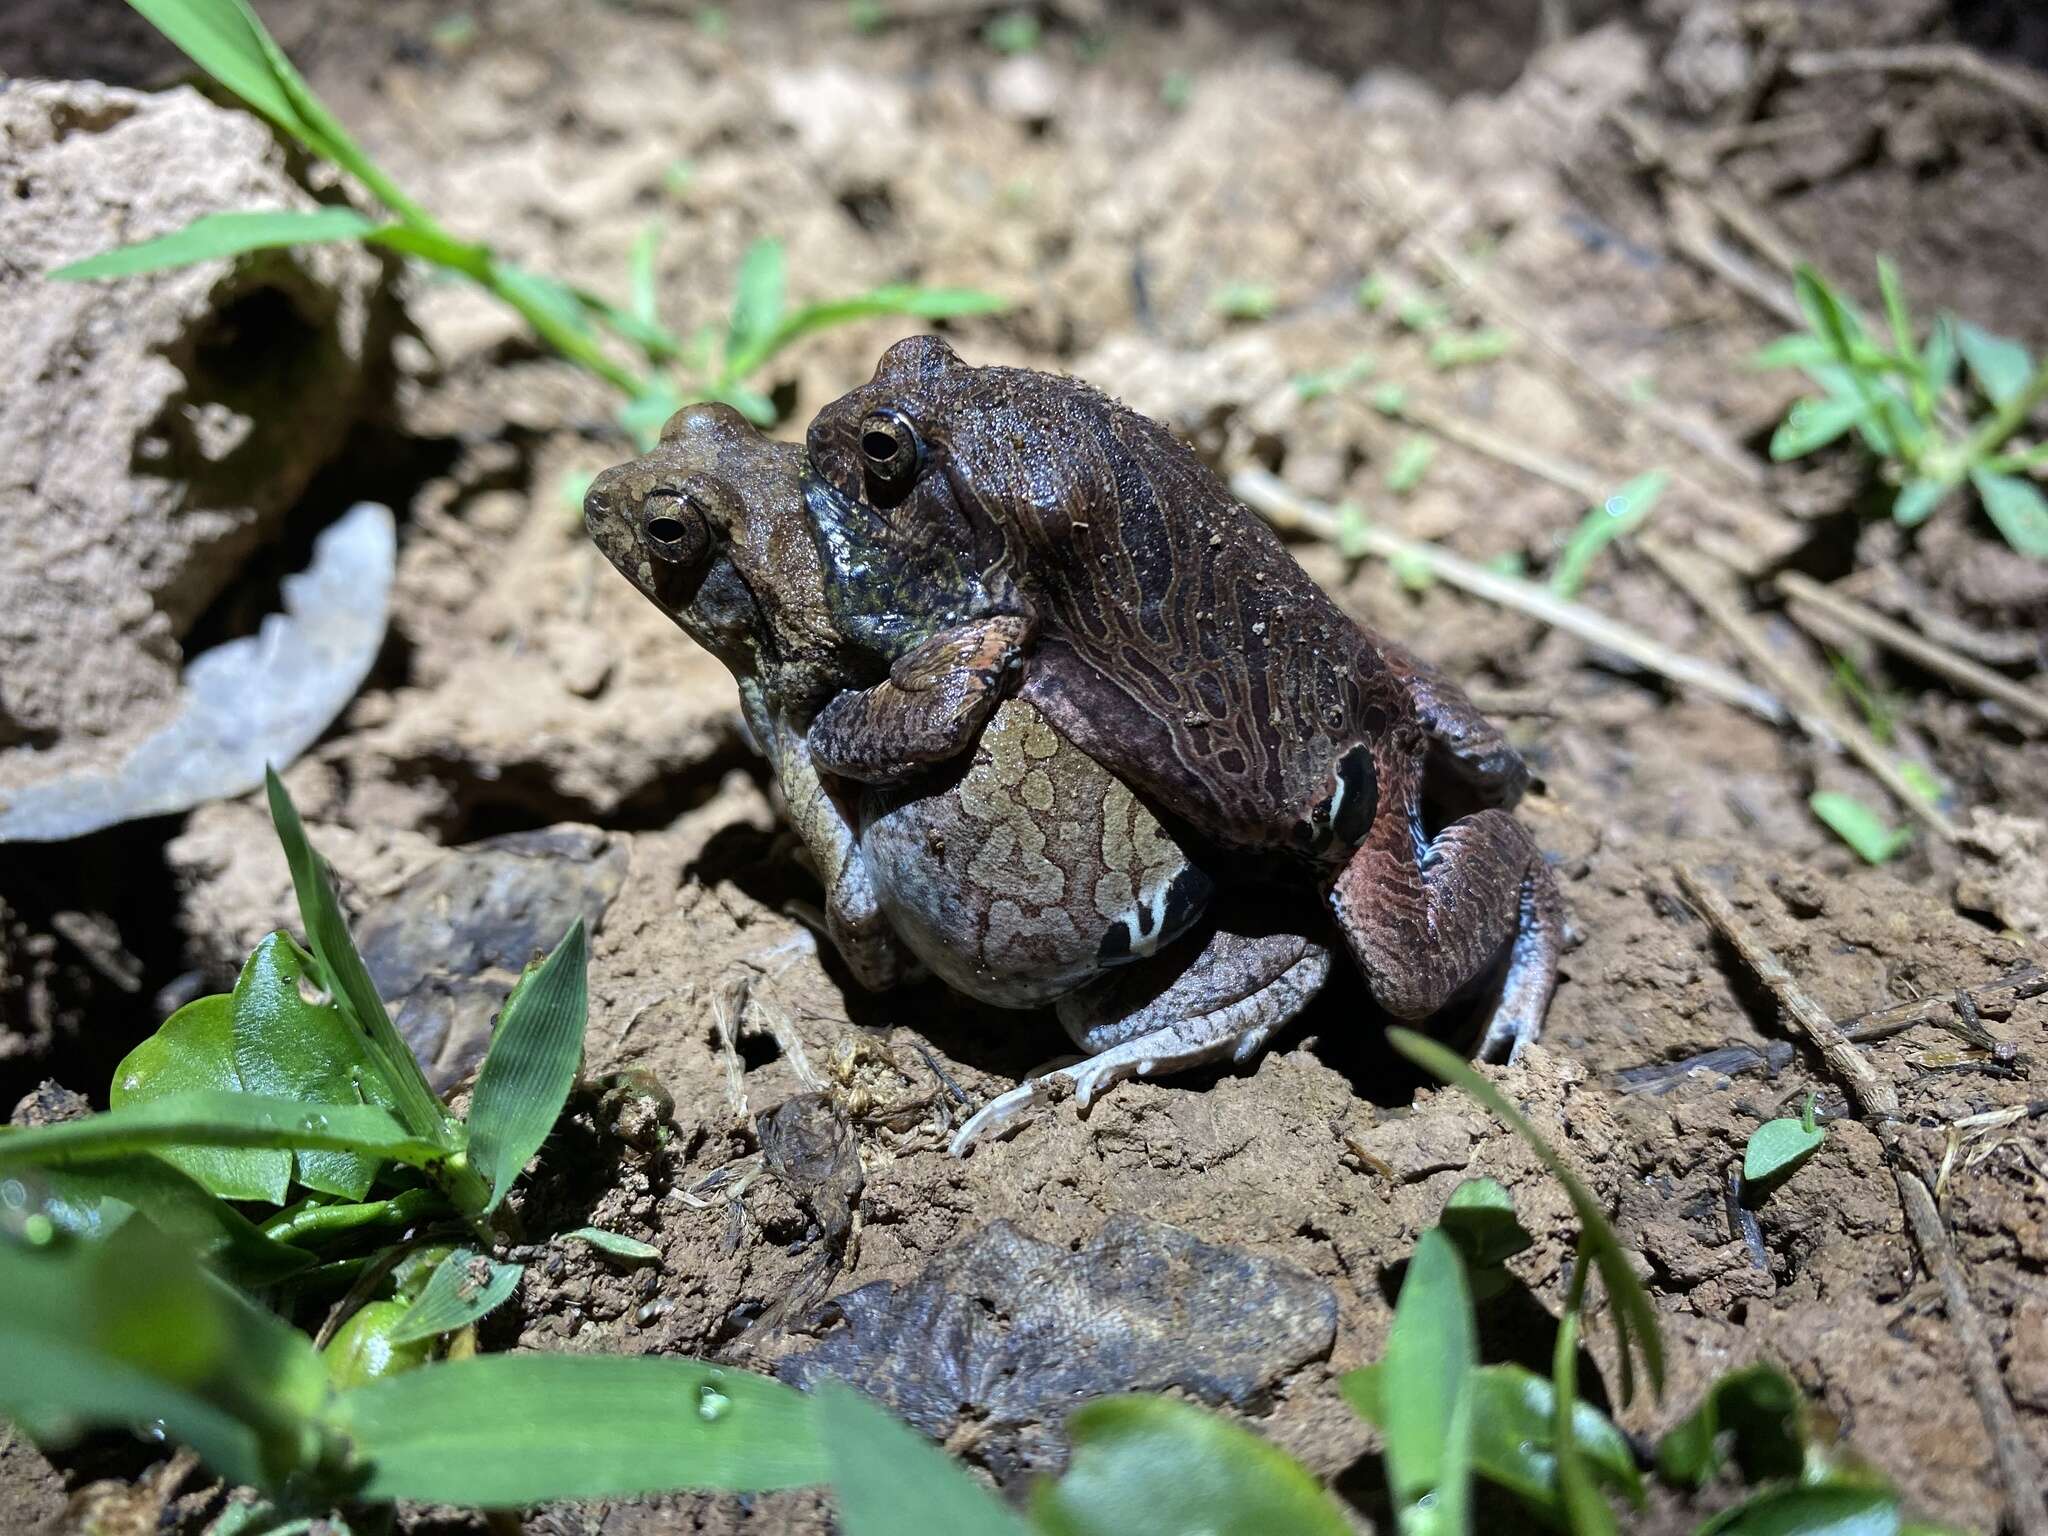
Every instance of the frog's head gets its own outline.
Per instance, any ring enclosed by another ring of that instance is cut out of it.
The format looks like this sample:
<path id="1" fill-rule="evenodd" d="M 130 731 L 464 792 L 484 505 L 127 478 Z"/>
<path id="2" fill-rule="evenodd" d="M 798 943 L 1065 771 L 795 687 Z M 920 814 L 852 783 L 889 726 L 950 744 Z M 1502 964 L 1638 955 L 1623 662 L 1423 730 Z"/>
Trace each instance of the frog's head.
<path id="1" fill-rule="evenodd" d="M 622 575 L 741 678 L 756 678 L 769 692 L 811 694 L 827 687 L 826 674 L 836 671 L 842 647 L 825 601 L 822 572 L 801 499 L 802 449 L 763 437 L 730 406 L 700 402 L 671 417 L 653 451 L 600 473 L 584 497 L 584 519 L 591 538 Z"/>
<path id="2" fill-rule="evenodd" d="M 892 556 L 944 581 L 947 554 L 968 567 L 968 580 L 994 587 L 1021 565 L 1008 541 L 1024 526 L 1056 533 L 1065 524 L 1086 522 L 1086 508 L 1130 486 L 1129 466 L 1112 458 L 1118 422 L 1130 414 L 1080 381 L 1027 369 L 969 366 L 940 338 L 922 335 L 899 342 L 884 354 L 872 379 L 819 412 L 807 434 L 806 495 L 831 559 L 830 524 L 848 530 L 850 541 L 885 548 Z"/>

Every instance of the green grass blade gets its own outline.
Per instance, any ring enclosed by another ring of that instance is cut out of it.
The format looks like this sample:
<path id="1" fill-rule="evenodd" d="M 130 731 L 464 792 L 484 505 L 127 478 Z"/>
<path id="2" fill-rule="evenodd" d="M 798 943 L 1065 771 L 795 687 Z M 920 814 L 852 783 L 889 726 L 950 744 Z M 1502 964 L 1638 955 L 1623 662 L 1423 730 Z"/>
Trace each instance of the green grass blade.
<path id="1" fill-rule="evenodd" d="M 2030 481 L 1979 467 L 1971 470 L 1970 477 L 1988 515 L 2013 550 L 2036 560 L 2048 560 L 2048 498 Z"/>
<path id="2" fill-rule="evenodd" d="M 272 68 L 261 27 L 247 7 L 236 0 L 129 0 L 130 5 L 203 70 L 244 102 L 319 153 L 327 152 L 301 118 Z"/>
<path id="3" fill-rule="evenodd" d="M 1573 1410 L 1578 1402 L 1576 1384 L 1579 1313 L 1569 1309 L 1561 1320 L 1553 1355 L 1553 1412 L 1552 1433 L 1559 1496 L 1568 1529 L 1576 1536 L 1619 1536 L 1612 1511 L 1595 1484 L 1574 1431 Z"/>
<path id="4" fill-rule="evenodd" d="M 479 1073 L 469 1117 L 470 1160 L 489 1188 L 485 1213 L 496 1208 L 551 1131 L 574 1082 L 580 1063 L 587 1015 L 586 938 L 580 917 L 546 961 L 524 978 L 507 1001 Z"/>
<path id="5" fill-rule="evenodd" d="M 388 1336 L 394 1344 L 412 1342 L 454 1331 L 480 1319 L 511 1297 L 523 1273 L 522 1265 L 498 1261 L 464 1247 L 448 1255 L 433 1271 L 423 1290 Z"/>
<path id="6" fill-rule="evenodd" d="M 257 250 L 361 239 L 377 227 L 352 208 L 327 207 L 310 210 L 273 210 L 226 212 L 205 215 L 173 233 L 119 247 L 59 268 L 48 274 L 53 280 L 78 281 L 120 277 L 183 266 Z"/>
<path id="7" fill-rule="evenodd" d="M 397 1032 L 351 938 L 327 864 L 311 846 L 295 808 L 274 770 L 266 770 L 266 788 L 272 820 L 288 863 L 302 919 L 325 991 L 348 1009 L 363 1032 L 369 1056 L 391 1090 L 398 1119 L 416 1136 L 447 1148 L 453 1145 L 450 1123 L 443 1105 L 425 1078 L 411 1052 Z"/>
<path id="8" fill-rule="evenodd" d="M 368 1468 L 358 1496 L 370 1500 L 411 1499 L 498 1509 L 565 1499 L 612 1498 L 671 1489 L 761 1490 L 823 1483 L 829 1471 L 803 1395 L 766 1377 L 678 1358 L 510 1354 L 428 1366 L 346 1392 L 335 1401 L 334 1414 Z"/>
<path id="9" fill-rule="evenodd" d="M 1408 1060 L 1478 1101 L 1525 1141 L 1564 1188 L 1573 1205 L 1592 1258 L 1606 1287 L 1619 1338 L 1620 1400 L 1626 1405 L 1634 1396 L 1633 1356 L 1640 1355 L 1655 1394 L 1661 1398 L 1665 1372 L 1664 1350 L 1655 1310 L 1603 1211 L 1578 1176 L 1544 1140 L 1496 1086 L 1439 1043 L 1404 1028 L 1389 1028 L 1388 1041 Z"/>
<path id="10" fill-rule="evenodd" d="M 735 298 L 725 345 L 726 378 L 742 380 L 766 354 L 758 351 L 776 331 L 785 314 L 786 258 L 781 241 L 766 237 L 753 242 L 743 254 L 736 281 Z"/>
<path id="11" fill-rule="evenodd" d="M 1595 559 L 1611 542 L 1640 528 L 1654 508 L 1669 480 L 1666 470 L 1653 469 L 1629 481 L 1584 515 L 1564 548 L 1550 577 L 1551 590 L 1560 597 L 1571 598 L 1577 595 Z"/>
<path id="12" fill-rule="evenodd" d="M 1040 1483 L 1032 1503 L 1033 1523 L 1048 1536 L 1130 1536 L 1137 1532 L 1202 1532 L 1206 1536 L 1344 1536 L 1351 1528 L 1334 1500 L 1298 1462 L 1262 1439 L 1214 1413 L 1165 1397 L 1133 1395 L 1107 1398 L 1084 1405 L 1066 1419 L 1075 1446 L 1067 1472 L 1056 1482 Z"/>
<path id="13" fill-rule="evenodd" d="M 1469 1409 L 1460 1435 L 1459 1407 L 1467 1402 L 1469 1375 L 1477 1364 L 1476 1331 L 1468 1282 L 1456 1245 L 1439 1227 L 1424 1233 L 1408 1264 L 1383 1358 L 1379 1400 L 1384 1419 L 1388 1481 L 1400 1529 L 1409 1536 L 1445 1536 L 1465 1528 L 1461 1519 L 1470 1467 Z"/>
<path id="14" fill-rule="evenodd" d="M 1886 256 L 1878 255 L 1876 264 L 1882 299 L 1898 356 L 1918 367 L 1919 359 L 1910 310 L 1895 266 Z"/>
<path id="15" fill-rule="evenodd" d="M 964 1469 L 930 1442 L 845 1386 L 828 1378 L 811 1394 L 814 1431 L 828 1458 L 842 1536 L 896 1536 L 905 1531 L 944 1533 L 948 1536 L 1030 1536 L 1029 1528 L 1006 1507 L 999 1496 L 980 1487 Z"/>
<path id="16" fill-rule="evenodd" d="M 581 1241 L 609 1256 L 630 1263 L 658 1262 L 661 1257 L 661 1250 L 652 1244 L 628 1236 L 592 1226 L 587 1226 L 560 1234 L 563 1238 Z"/>
<path id="17" fill-rule="evenodd" d="M 1896 1496 L 1883 1488 L 1825 1485 L 1769 1489 L 1704 1523 L 1697 1536 L 1900 1536 L 1901 1518 Z"/>
<path id="18" fill-rule="evenodd" d="M 238 1095 L 247 1089 L 235 1062 L 233 1035 L 233 998 L 219 995 L 195 1000 L 173 1014 L 151 1036 L 138 1043 L 117 1066 L 109 1090 L 109 1103 L 117 1111 L 200 1090 Z M 217 1197 L 281 1205 L 287 1197 L 292 1169 L 291 1153 L 267 1148 L 164 1147 L 162 1157 Z"/>
<path id="19" fill-rule="evenodd" d="M 0 1160 L 55 1167 L 178 1147 L 222 1147 L 355 1151 L 430 1168 L 447 1156 L 445 1147 L 410 1133 L 385 1110 L 367 1105 L 320 1104 L 246 1093 L 194 1090 L 57 1124 L 26 1129 L 0 1128 Z"/>
<path id="20" fill-rule="evenodd" d="M 658 324 L 658 286 L 657 263 L 662 228 L 658 222 L 650 221 L 636 237 L 629 256 L 629 312 L 634 319 L 649 327 Z"/>

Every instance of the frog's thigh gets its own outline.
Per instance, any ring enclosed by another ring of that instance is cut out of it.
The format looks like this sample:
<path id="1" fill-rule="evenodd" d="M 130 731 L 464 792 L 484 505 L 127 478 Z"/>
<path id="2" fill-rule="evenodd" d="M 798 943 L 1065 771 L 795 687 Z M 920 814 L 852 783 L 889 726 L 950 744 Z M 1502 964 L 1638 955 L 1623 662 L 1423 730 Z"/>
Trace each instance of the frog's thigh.
<path id="1" fill-rule="evenodd" d="M 1131 1076 L 1164 1074 L 1228 1056 L 1241 1062 L 1249 1059 L 1320 990 L 1329 972 L 1330 951 L 1307 939 L 1289 935 L 1248 936 L 1218 931 L 1180 975 L 1159 990 L 1160 974 L 1183 957 L 1174 951 L 1061 1001 L 1056 1011 L 1074 1041 L 1094 1053 L 1086 1060 L 1026 1082 L 987 1104 L 956 1133 L 949 1150 L 956 1156 L 1030 1118 L 1048 1099 L 1047 1086 L 1056 1081 L 1070 1085 L 1077 1103 L 1084 1111 L 1103 1090 Z"/>
<path id="2" fill-rule="evenodd" d="M 895 783 L 934 763 L 952 759 L 972 746 L 1017 670 L 1030 629 L 1028 620 L 1000 615 L 948 628 L 897 660 L 888 679 L 870 688 L 840 694 L 816 714 L 807 733 L 811 754 L 822 770 L 866 783 Z"/>

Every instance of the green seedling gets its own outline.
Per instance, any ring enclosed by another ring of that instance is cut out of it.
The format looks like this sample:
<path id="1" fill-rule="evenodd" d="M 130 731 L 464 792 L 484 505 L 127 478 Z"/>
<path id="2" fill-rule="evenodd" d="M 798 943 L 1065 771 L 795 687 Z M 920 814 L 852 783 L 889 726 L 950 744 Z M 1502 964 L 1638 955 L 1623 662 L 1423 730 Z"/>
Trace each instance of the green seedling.
<path id="1" fill-rule="evenodd" d="M 1014 10 L 993 17 L 982 30 L 983 41 L 996 52 L 1008 56 L 1025 54 L 1037 49 L 1042 39 L 1041 25 L 1036 13 L 1026 10 Z"/>
<path id="2" fill-rule="evenodd" d="M 1597 558 L 1612 542 L 1640 528 L 1656 505 L 1669 479 L 1666 471 L 1656 468 L 1631 480 L 1586 513 L 1567 542 L 1551 574 L 1549 584 L 1553 594 L 1569 600 L 1577 595 Z"/>
<path id="3" fill-rule="evenodd" d="M 660 425 L 648 425 L 653 410 L 707 398 L 728 401 L 759 426 L 773 424 L 776 409 L 754 378 L 783 347 L 817 330 L 881 314 L 937 319 L 1001 311 L 1007 301 L 980 291 L 895 284 L 785 313 L 781 244 L 760 240 L 745 255 L 725 345 L 687 344 L 659 322 L 654 306 L 652 236 L 643 236 L 632 257 L 633 297 L 625 306 L 508 261 L 486 244 L 456 237 L 407 194 L 364 151 L 301 77 L 245 0 L 129 0 L 132 5 L 211 78 L 312 153 L 351 174 L 377 211 L 373 216 L 351 207 L 223 212 L 204 216 L 179 231 L 109 251 L 50 273 L 67 282 L 106 279 L 283 247 L 350 241 L 399 253 L 475 282 L 517 312 L 544 342 L 627 397 L 621 415 L 644 448 Z M 725 28 L 724 12 L 708 7 L 697 15 L 706 31 Z"/>
<path id="4" fill-rule="evenodd" d="M 1850 657 L 1831 651 L 1829 655 L 1832 676 L 1837 690 L 1860 714 L 1873 739 L 1881 745 L 1891 746 L 1896 730 L 1896 711 L 1876 685 L 1866 678 Z"/>
<path id="5" fill-rule="evenodd" d="M 1496 360 L 1513 350 L 1515 339 L 1512 333 L 1500 328 L 1488 327 L 1468 332 L 1439 334 L 1432 341 L 1429 351 L 1429 360 L 1434 368 L 1445 370 Z"/>
<path id="6" fill-rule="evenodd" d="M 1742 1182 L 1745 1199 L 1759 1199 L 1787 1179 L 1819 1150 L 1827 1135 L 1815 1120 L 1815 1094 L 1808 1093 L 1799 1117 L 1776 1118 L 1762 1124 L 1751 1135 L 1746 1145 L 1742 1171 Z"/>
<path id="7" fill-rule="evenodd" d="M 1221 286 L 1211 295 L 1210 308 L 1227 319 L 1241 321 L 1256 321 L 1268 318 L 1277 308 L 1278 294 L 1271 285 L 1247 281 L 1230 281 Z"/>
<path id="8" fill-rule="evenodd" d="M 1375 359 L 1367 354 L 1360 354 L 1339 367 L 1321 372 L 1296 376 L 1292 383 L 1298 397 L 1304 401 L 1312 401 L 1341 391 L 1371 375 L 1377 365 Z"/>
<path id="9" fill-rule="evenodd" d="M 1809 798 L 1809 805 L 1815 816 L 1866 862 L 1875 865 L 1882 864 L 1896 857 L 1911 844 L 1914 835 L 1910 829 L 1891 825 L 1875 809 L 1849 795 L 1834 791 L 1816 791 Z"/>
<path id="10" fill-rule="evenodd" d="M 1768 346 L 1757 358 L 1759 366 L 1800 368 L 1822 391 L 1796 401 L 1770 441 L 1772 458 L 1783 461 L 1807 455 L 1854 431 L 1896 489 L 1891 512 L 1900 525 L 1916 526 L 1955 498 L 1966 483 L 2010 547 L 2034 559 L 2048 559 L 2048 500 L 2034 478 L 2048 462 L 2048 443 L 2013 445 L 2048 393 L 2048 365 L 2037 365 L 2024 346 L 1942 312 L 1920 339 L 1892 263 L 1880 257 L 1877 266 L 1888 334 L 1881 337 L 1815 269 L 1801 266 L 1794 287 L 1808 329 Z"/>
<path id="11" fill-rule="evenodd" d="M 1436 440 L 1420 434 L 1411 434 L 1403 439 L 1386 473 L 1385 482 L 1389 491 L 1396 495 L 1405 496 L 1418 487 L 1434 463 L 1437 451 Z"/>
<path id="12" fill-rule="evenodd" d="M 1467 1180 L 1454 1192 L 1437 1227 L 1422 1235 L 1403 1281 L 1384 1358 L 1339 1380 L 1348 1403 L 1383 1434 L 1388 1483 L 1401 1532 L 1469 1533 L 1467 1482 L 1476 1476 L 1506 1491 L 1542 1526 L 1581 1536 L 1610 1536 L 1619 1530 L 1608 1496 L 1619 1493 L 1638 1509 L 1644 1506 L 1643 1478 L 1630 1442 L 1578 1392 L 1579 1348 L 1588 1279 L 1601 1275 L 1616 1330 L 1622 1402 L 1631 1398 L 1635 1360 L 1661 1395 L 1664 1352 L 1654 1311 L 1611 1227 L 1574 1173 L 1492 1083 L 1441 1045 L 1406 1030 L 1392 1029 L 1388 1037 L 1399 1053 L 1477 1100 L 1519 1136 L 1564 1188 L 1582 1227 L 1546 1380 L 1519 1365 L 1478 1362 L 1473 1299 L 1500 1293 L 1475 1283 L 1528 1242 L 1505 1189 L 1488 1179 Z M 1706 1520 L 1695 1536 L 1865 1536 L 1940 1536 L 1933 1527 L 1905 1522 L 1896 1493 L 1866 1468 L 1838 1456 L 1815 1437 L 1798 1387 L 1777 1367 L 1761 1364 L 1723 1374 L 1693 1411 L 1658 1442 L 1653 1465 L 1662 1482 L 1682 1490 L 1697 1490 L 1731 1467 L 1753 1488 L 1739 1504 Z M 1774 1121 L 1751 1140 L 1751 1151 L 1781 1179 L 1818 1144 L 1810 1097 L 1804 1120 Z M 1765 1136 L 1776 1125 L 1812 1143 L 1800 1152 L 1782 1132 Z"/>
<path id="13" fill-rule="evenodd" d="M 1162 79 L 1160 89 L 1160 102 L 1170 111 L 1179 112 L 1184 110 L 1193 98 L 1195 82 L 1193 73 L 1184 69 L 1176 69 L 1168 72 Z"/>

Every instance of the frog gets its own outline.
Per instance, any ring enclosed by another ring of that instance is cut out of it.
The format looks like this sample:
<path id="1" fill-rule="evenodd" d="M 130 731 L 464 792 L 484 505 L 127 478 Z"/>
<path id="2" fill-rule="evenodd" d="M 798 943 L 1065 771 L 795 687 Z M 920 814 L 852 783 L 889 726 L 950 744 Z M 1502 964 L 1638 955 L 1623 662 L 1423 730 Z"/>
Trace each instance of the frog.
<path id="1" fill-rule="evenodd" d="M 649 453 L 597 475 L 584 498 L 585 527 L 599 551 L 644 596 L 723 664 L 736 680 L 746 732 L 762 753 L 824 892 L 823 929 L 858 986 L 880 992 L 928 972 L 969 998 L 1004 1009 L 1050 1008 L 1085 1057 L 997 1095 L 967 1119 L 950 1141 L 956 1156 L 1021 1124 L 1062 1093 L 1084 1111 L 1114 1083 L 1222 1059 L 1247 1062 L 1322 989 L 1334 956 L 1315 914 L 1218 897 L 1218 884 L 1123 782 L 1077 748 L 1027 698 L 1003 693 L 1001 670 L 975 677 L 968 650 L 946 649 L 935 688 L 915 664 L 879 671 L 838 623 L 802 493 L 803 447 L 766 438 L 730 406 L 706 402 L 676 412 Z M 807 733 L 818 712 L 853 690 L 893 689 L 899 714 L 975 718 L 975 742 L 924 772 L 872 782 L 844 779 L 816 763 Z"/>
<path id="2" fill-rule="evenodd" d="M 828 700 L 806 729 L 813 760 L 843 778 L 886 784 L 968 749 L 994 708 L 1012 694 L 1031 703 L 1058 734 L 1135 790 L 1187 846 L 1315 887 L 1377 1004 L 1398 1019 L 1422 1019 L 1489 992 L 1478 1053 L 1512 1061 L 1539 1033 L 1558 974 L 1564 927 L 1561 893 L 1539 847 L 1511 811 L 1531 781 L 1523 758 L 1447 676 L 1345 615 L 1255 514 L 1170 430 L 1077 379 L 1025 368 L 968 365 L 943 338 L 919 335 L 891 346 L 869 380 L 819 411 L 807 431 L 803 493 L 841 633 L 877 667 L 903 668 L 953 708 L 909 710 L 893 679 Z M 964 679 L 947 689 L 928 681 L 952 664 Z"/>

